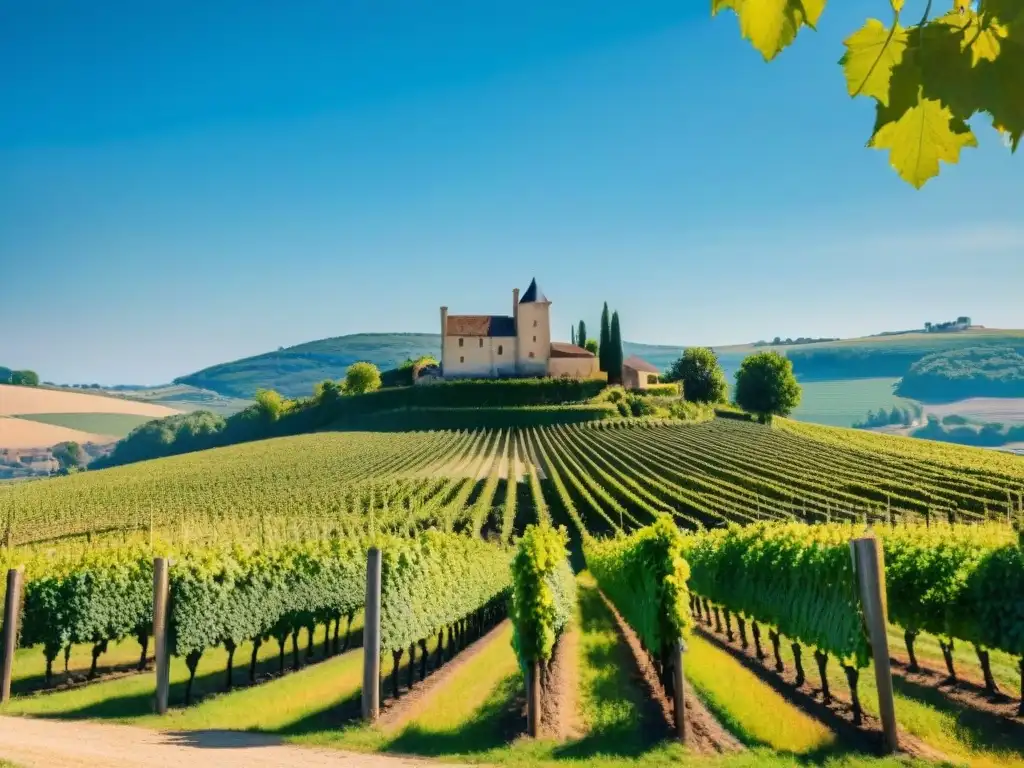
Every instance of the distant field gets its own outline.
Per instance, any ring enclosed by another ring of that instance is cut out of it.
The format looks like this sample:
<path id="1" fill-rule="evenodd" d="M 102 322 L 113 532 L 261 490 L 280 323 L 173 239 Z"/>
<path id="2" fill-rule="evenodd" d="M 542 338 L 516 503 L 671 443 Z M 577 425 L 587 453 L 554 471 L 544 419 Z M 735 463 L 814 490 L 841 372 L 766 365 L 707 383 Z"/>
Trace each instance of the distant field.
<path id="1" fill-rule="evenodd" d="M 793 419 L 827 425 L 849 427 L 865 418 L 869 410 L 876 411 L 880 408 L 891 409 L 894 405 L 905 406 L 913 402 L 893 395 L 892 386 L 899 380 L 895 378 L 875 378 L 871 379 L 846 379 L 831 381 L 820 381 L 802 382 L 803 394 L 801 404 L 792 415 Z"/>
<path id="2" fill-rule="evenodd" d="M 982 423 L 994 422 L 1006 425 L 1015 425 L 1024 424 L 1024 398 L 969 398 L 951 403 L 925 405 L 925 412 L 929 414 L 933 413 L 940 418 L 949 415 L 959 415 L 973 422 Z"/>
<path id="3" fill-rule="evenodd" d="M 14 418 L 101 435 L 105 435 L 120 438 L 127 435 L 138 426 L 152 420 L 152 417 L 140 415 L 111 413 L 53 413 L 51 414 L 42 414 L 20 415 Z"/>
<path id="4" fill-rule="evenodd" d="M 130 414 L 148 417 L 150 419 L 173 415 L 179 411 L 166 406 L 68 390 L 0 385 L 0 415 L 52 414 L 57 413 L 95 413 Z"/>
<path id="5" fill-rule="evenodd" d="M 80 443 L 107 443 L 117 440 L 116 436 L 97 434 L 46 423 L 41 423 L 24 419 L 0 416 L 0 449 L 19 449 L 48 448 L 61 442 L 72 441 Z"/>

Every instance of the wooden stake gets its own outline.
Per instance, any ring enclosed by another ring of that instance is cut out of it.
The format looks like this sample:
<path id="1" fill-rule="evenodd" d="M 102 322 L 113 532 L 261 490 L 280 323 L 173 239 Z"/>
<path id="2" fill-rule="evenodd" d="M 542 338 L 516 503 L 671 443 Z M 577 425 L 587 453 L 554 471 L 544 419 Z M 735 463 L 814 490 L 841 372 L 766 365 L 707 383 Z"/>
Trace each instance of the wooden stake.
<path id="1" fill-rule="evenodd" d="M 0 670 L 0 703 L 5 703 L 9 701 L 14 657 L 17 647 L 21 599 L 22 575 L 21 571 L 17 569 L 9 569 L 7 575 L 7 587 L 5 603 L 3 633 L 3 658 Z"/>
<path id="2" fill-rule="evenodd" d="M 365 614 L 364 629 L 364 667 L 362 697 L 362 719 L 374 722 L 379 717 L 380 699 L 381 605 L 381 593 L 382 565 L 381 552 L 379 548 L 374 547 L 368 550 L 367 566 Z"/>
<path id="3" fill-rule="evenodd" d="M 686 741 L 684 689 L 684 661 L 685 643 L 680 639 L 673 659 L 674 687 L 674 713 L 677 732 L 677 738 L 681 743 Z"/>
<path id="4" fill-rule="evenodd" d="M 527 682 L 527 731 L 529 736 L 535 738 L 539 735 L 541 708 L 541 685 L 540 662 L 534 661 L 529 664 Z"/>
<path id="5" fill-rule="evenodd" d="M 871 533 L 850 542 L 871 646 L 879 704 L 879 713 L 883 728 L 883 747 L 886 754 L 894 752 L 898 749 L 898 740 L 891 669 L 887 636 L 887 602 L 885 584 L 884 553 L 877 538 Z"/>
<path id="6" fill-rule="evenodd" d="M 169 666 L 170 658 L 167 633 L 168 628 L 169 584 L 168 559 L 163 557 L 154 558 L 153 601 L 153 632 L 155 644 L 155 660 L 156 682 L 155 709 L 158 715 L 166 714 L 169 700 Z"/>

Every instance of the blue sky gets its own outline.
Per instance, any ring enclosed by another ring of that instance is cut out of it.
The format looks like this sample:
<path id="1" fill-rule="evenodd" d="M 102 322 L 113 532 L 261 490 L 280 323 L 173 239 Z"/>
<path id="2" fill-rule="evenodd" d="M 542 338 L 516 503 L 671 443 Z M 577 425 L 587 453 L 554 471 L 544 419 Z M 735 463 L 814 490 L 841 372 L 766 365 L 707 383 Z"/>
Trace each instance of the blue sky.
<path id="1" fill-rule="evenodd" d="M 706 2 L 623 0 L 352 0 L 82 3 L 41 1 L 0 4 L 0 364 L 37 369 L 46 380 L 153 384 L 219 362 L 313 339 L 364 331 L 436 331 L 440 303 L 457 312 L 508 312 L 511 288 L 536 276 L 550 299 L 558 338 L 582 315 L 594 326 L 603 300 L 620 310 L 625 338 L 652 343 L 727 344 L 780 335 L 859 335 L 967 314 L 990 327 L 1024 327 L 1024 229 L 1020 157 L 1012 157 L 987 125 L 978 125 L 980 147 L 918 192 L 895 177 L 884 154 L 863 148 L 874 117 L 871 104 L 849 100 L 838 65 L 842 39 L 869 16 L 889 13 L 885 0 L 830 3 L 819 27 L 769 65 L 740 37 L 734 15 L 711 19 Z"/>

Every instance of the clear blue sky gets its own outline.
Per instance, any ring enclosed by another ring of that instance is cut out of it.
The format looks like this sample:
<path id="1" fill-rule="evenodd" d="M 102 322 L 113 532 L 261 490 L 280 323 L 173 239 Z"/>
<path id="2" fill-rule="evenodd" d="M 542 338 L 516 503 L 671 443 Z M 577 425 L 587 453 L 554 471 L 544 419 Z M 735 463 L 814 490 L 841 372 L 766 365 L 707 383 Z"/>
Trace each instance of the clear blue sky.
<path id="1" fill-rule="evenodd" d="M 36 368 L 46 380 L 153 384 L 219 362 L 313 339 L 365 331 L 437 331 L 440 303 L 457 312 L 508 312 L 511 288 L 536 276 L 551 301 L 556 338 L 582 315 L 594 326 L 603 300 L 619 309 L 626 339 L 654 343 L 727 344 L 780 335 L 858 335 L 966 314 L 991 327 L 1024 327 L 1023 170 L 987 125 L 978 125 L 981 146 L 918 193 L 895 177 L 884 154 L 863 148 L 874 116 L 870 104 L 848 99 L 838 61 L 842 39 L 869 16 L 889 13 L 885 0 L 832 1 L 819 27 L 769 65 L 740 37 L 734 15 L 711 19 L 707 3 L 672 0 L 346 0 L 178 2 L 34 2 L 0 4 L 0 365 Z"/>

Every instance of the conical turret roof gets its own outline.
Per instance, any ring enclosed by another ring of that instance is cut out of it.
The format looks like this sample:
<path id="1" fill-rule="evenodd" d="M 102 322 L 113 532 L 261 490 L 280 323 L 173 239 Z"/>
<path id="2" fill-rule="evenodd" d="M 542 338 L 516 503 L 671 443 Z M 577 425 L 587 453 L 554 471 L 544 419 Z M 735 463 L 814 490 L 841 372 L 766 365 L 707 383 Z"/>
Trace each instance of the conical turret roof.
<path id="1" fill-rule="evenodd" d="M 542 302 L 549 303 L 547 298 L 541 291 L 538 286 L 535 278 L 533 278 L 528 288 L 522 297 L 519 303 L 535 303 Z"/>

